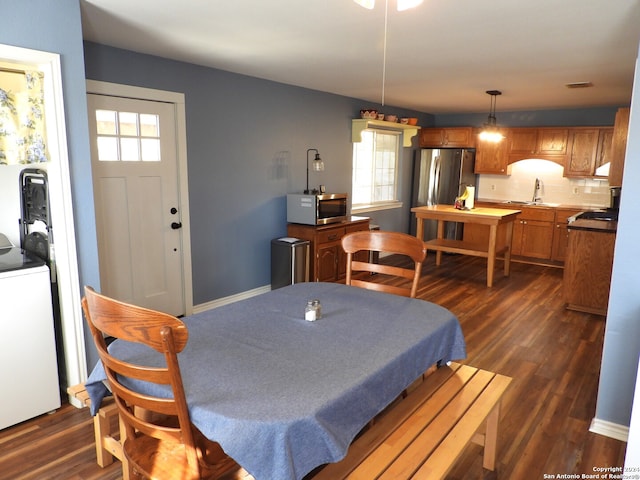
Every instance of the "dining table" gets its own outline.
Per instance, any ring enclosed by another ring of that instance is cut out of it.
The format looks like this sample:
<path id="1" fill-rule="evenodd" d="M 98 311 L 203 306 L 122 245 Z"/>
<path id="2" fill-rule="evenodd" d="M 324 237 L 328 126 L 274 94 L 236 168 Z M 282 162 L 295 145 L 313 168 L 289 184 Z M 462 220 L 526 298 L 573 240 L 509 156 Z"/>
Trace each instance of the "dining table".
<path id="1" fill-rule="evenodd" d="M 466 358 L 466 345 L 459 322 L 452 312 L 434 303 L 335 283 L 307 282 L 291 285 L 182 318 L 189 331 L 188 346 L 178 355 L 191 421 L 204 435 L 220 444 L 224 451 L 257 480 L 299 480 L 320 465 L 342 460 L 355 436 L 378 414 L 433 365 Z M 163 366 L 162 355 L 142 345 L 116 340 L 108 346 L 113 355 L 142 365 Z M 103 365 L 98 361 L 85 385 L 91 399 L 92 414 L 96 413 L 108 391 Z M 150 394 L 171 395 L 164 387 L 130 381 L 131 388 Z M 304 320 L 307 301 L 318 299 L 322 314 L 314 321 Z"/>

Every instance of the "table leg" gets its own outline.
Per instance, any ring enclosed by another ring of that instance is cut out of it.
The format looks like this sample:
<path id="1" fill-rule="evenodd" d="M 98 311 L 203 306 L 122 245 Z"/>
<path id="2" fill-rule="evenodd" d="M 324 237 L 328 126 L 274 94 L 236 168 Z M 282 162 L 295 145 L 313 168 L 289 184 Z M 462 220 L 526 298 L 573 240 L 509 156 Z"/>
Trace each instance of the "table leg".
<path id="1" fill-rule="evenodd" d="M 506 250 L 504 256 L 504 276 L 510 276 L 510 265 L 512 242 L 513 230 L 514 222 L 508 222 L 506 225 Z"/>
<path id="2" fill-rule="evenodd" d="M 424 222 L 423 218 L 417 216 L 416 233 L 417 238 L 421 240 L 423 240 L 424 234 L 423 228 Z"/>
<path id="3" fill-rule="evenodd" d="M 443 239 L 444 237 L 444 221 L 442 220 L 438 220 L 437 229 L 437 238 L 439 239 Z M 436 264 L 438 267 L 441 263 L 442 255 L 442 251 L 437 250 L 439 251 L 436 251 Z"/>
<path id="4" fill-rule="evenodd" d="M 497 232 L 498 226 L 494 224 L 490 226 L 490 230 L 488 250 L 487 271 L 487 286 L 492 287 L 496 254 L 497 236 Z"/>

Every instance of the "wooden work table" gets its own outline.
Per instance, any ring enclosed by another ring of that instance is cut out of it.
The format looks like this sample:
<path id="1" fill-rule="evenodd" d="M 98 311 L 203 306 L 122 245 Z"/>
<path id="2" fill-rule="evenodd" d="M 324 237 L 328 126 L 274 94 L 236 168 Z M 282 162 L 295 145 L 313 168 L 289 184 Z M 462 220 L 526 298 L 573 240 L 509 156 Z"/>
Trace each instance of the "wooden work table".
<path id="1" fill-rule="evenodd" d="M 504 254 L 504 275 L 509 276 L 512 237 L 513 233 L 513 224 L 520 210 L 497 208 L 480 207 L 469 210 L 459 210 L 451 205 L 427 206 L 415 207 L 410 210 L 417 216 L 417 237 L 422 240 L 424 236 L 424 220 L 438 220 L 437 238 L 426 241 L 425 247 L 436 252 L 436 265 L 440 265 L 443 252 L 455 253 L 482 257 L 487 258 L 487 286 L 491 287 L 493 283 L 493 273 L 497 254 Z M 488 244 L 474 244 L 460 240 L 444 238 L 444 225 L 445 221 L 477 224 L 489 226 L 490 231 Z M 498 227 L 501 223 L 505 225 L 506 238 L 502 247 L 498 250 L 497 245 Z"/>

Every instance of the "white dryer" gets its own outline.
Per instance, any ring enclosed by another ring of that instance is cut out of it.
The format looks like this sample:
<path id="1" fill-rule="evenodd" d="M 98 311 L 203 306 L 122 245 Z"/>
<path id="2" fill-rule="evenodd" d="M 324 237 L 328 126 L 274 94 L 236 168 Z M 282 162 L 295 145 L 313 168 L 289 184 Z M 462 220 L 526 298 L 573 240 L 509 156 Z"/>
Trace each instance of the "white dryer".
<path id="1" fill-rule="evenodd" d="M 0 400 L 0 430 L 60 407 L 60 396 L 49 269 L 42 259 L 8 243 L 5 236 L 0 234 L 0 380 L 3 390 Z"/>

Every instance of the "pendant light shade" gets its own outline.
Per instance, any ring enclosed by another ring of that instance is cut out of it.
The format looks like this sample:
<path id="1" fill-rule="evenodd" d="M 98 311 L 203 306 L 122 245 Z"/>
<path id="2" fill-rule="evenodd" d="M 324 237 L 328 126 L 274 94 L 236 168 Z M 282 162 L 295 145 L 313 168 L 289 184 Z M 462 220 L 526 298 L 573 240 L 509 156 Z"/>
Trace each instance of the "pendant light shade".
<path id="1" fill-rule="evenodd" d="M 496 97 L 502 94 L 502 92 L 497 90 L 490 90 L 485 92 L 491 96 L 490 109 L 487 123 L 483 124 L 483 128 L 479 136 L 480 140 L 492 142 L 499 142 L 504 139 L 504 135 L 499 130 L 497 126 L 495 113 L 496 105 Z"/>

